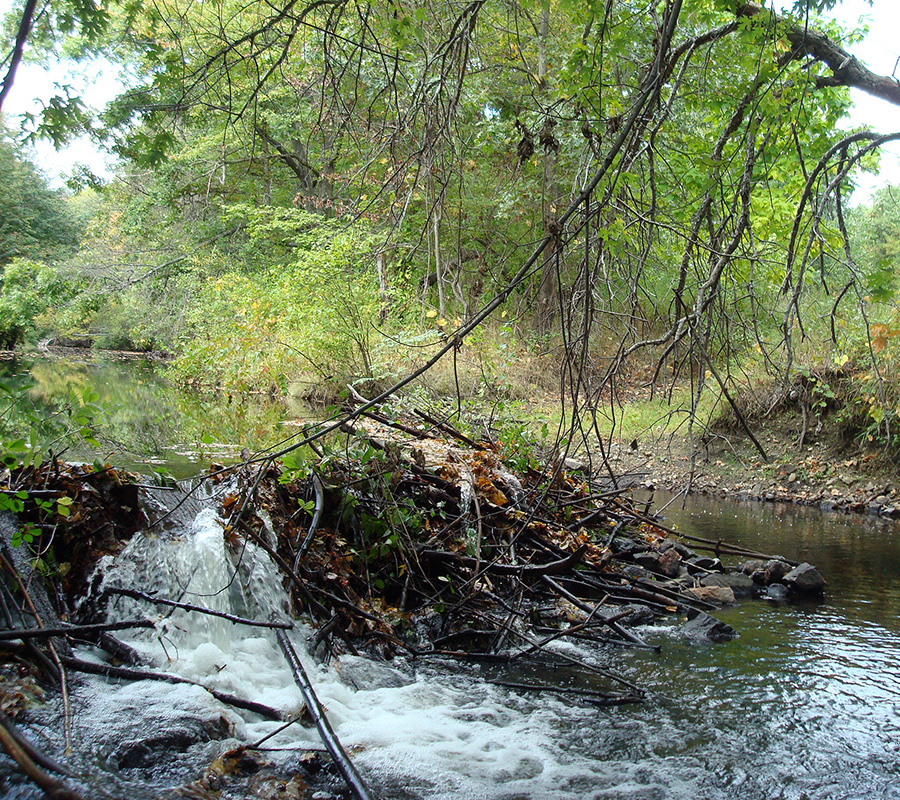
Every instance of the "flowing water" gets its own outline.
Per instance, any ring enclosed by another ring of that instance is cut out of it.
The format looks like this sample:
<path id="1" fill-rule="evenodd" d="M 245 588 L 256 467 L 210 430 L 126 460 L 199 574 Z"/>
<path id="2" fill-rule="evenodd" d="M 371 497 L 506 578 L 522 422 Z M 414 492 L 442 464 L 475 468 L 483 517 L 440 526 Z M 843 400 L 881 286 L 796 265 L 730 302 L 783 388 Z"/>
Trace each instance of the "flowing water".
<path id="1" fill-rule="evenodd" d="M 610 800 L 799 800 L 900 798 L 900 530 L 896 523 L 774 505 L 730 504 L 693 497 L 684 508 L 673 502 L 663 512 L 667 523 L 689 533 L 814 563 L 830 583 L 821 601 L 783 604 L 752 600 L 716 614 L 741 632 L 739 638 L 722 644 L 696 644 L 678 635 L 677 623 L 646 628 L 641 635 L 662 645 L 662 653 L 623 649 L 593 650 L 558 641 L 556 647 L 616 671 L 649 691 L 645 704 L 599 709 L 567 696 L 510 691 L 491 683 L 498 668 L 398 660 L 387 665 L 345 655 L 326 664 L 307 650 L 309 631 L 299 626 L 291 634 L 338 735 L 378 798 L 508 800 L 544 798 Z M 279 726 L 221 704 L 198 686 L 90 679 L 73 690 L 77 771 L 97 777 L 110 795 L 141 800 L 166 796 L 171 787 L 193 780 L 217 755 L 240 742 L 255 742 Z M 181 527 L 161 534 L 136 535 L 123 553 L 103 565 L 104 581 L 259 619 L 285 614 L 287 602 L 266 554 L 249 546 L 237 562 L 227 555 L 221 525 L 210 510 L 202 510 Z M 122 600 L 112 610 L 122 618 L 141 612 L 159 617 L 156 630 L 130 632 L 121 637 L 159 668 L 291 714 L 301 709 L 300 694 L 271 632 Z M 305 750 L 321 747 L 314 729 L 291 726 L 266 742 L 266 756 L 292 768 Z M 37 797 L 30 788 L 8 796 Z"/>
<path id="2" fill-rule="evenodd" d="M 346 655 L 326 665 L 307 653 L 309 631 L 301 627 L 291 633 L 336 731 L 379 798 L 481 799 L 572 798 L 655 800 L 900 798 L 900 590 L 900 537 L 894 524 L 783 507 L 716 503 L 697 498 L 684 509 L 669 506 L 665 519 L 682 530 L 816 563 L 830 582 L 822 601 L 782 604 L 753 600 L 717 614 L 740 631 L 740 638 L 721 644 L 692 644 L 669 625 L 645 628 L 643 635 L 662 645 L 662 652 L 589 650 L 560 642 L 557 647 L 613 669 L 650 690 L 645 704 L 599 709 L 566 697 L 508 691 L 485 680 L 498 677 L 496 669 L 397 661 L 388 665 Z M 83 773 L 103 776 L 105 790 L 138 800 L 160 797 L 167 787 L 195 778 L 201 768 L 229 746 L 262 738 L 279 726 L 224 706 L 198 687 L 94 679 L 75 692 L 77 731 Z M 237 564 L 227 555 L 219 520 L 207 509 L 182 529 L 159 535 L 136 535 L 123 553 L 103 566 L 105 584 L 141 588 L 260 620 L 286 613 L 286 598 L 267 556 L 250 545 Z M 285 660 L 270 632 L 179 611 L 169 615 L 149 608 L 160 620 L 156 631 L 138 631 L 121 637 L 158 667 L 220 690 L 296 714 L 302 703 Z M 267 742 L 267 756 L 290 764 L 309 748 L 321 748 L 314 730 L 292 726 Z M 124 599 L 113 610 L 118 617 L 133 617 L 143 604 Z"/>

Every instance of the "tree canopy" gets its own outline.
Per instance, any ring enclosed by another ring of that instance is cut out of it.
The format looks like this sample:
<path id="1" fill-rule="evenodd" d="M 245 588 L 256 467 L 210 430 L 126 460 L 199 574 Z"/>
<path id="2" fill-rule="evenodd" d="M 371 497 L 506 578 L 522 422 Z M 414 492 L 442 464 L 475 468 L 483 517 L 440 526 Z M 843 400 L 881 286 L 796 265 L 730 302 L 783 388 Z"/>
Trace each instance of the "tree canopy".
<path id="1" fill-rule="evenodd" d="M 173 279 L 230 321 L 236 309 L 272 342 L 288 333 L 245 308 L 234 294 L 225 306 L 209 296 L 199 274 L 223 277 L 234 287 L 261 271 L 310 263 L 297 232 L 322 225 L 355 226 L 372 297 L 358 331 L 420 311 L 448 338 L 433 359 L 450 352 L 500 306 L 561 346 L 565 382 L 586 426 L 630 358 L 652 364 L 652 377 L 689 378 L 696 398 L 710 380 L 734 407 L 735 360 L 749 351 L 785 378 L 809 335 L 807 316 L 830 306 L 832 347 L 841 349 L 834 320 L 853 301 L 860 314 L 868 300 L 847 234 L 844 201 L 856 170 L 872 163 L 880 146 L 900 134 L 840 130 L 852 86 L 898 103 L 897 81 L 874 74 L 844 49 L 852 36 L 816 14 L 831 3 L 798 3 L 789 14 L 734 0 L 467 2 L 328 0 L 257 3 L 168 0 L 71 6 L 59 0 L 28 21 L 28 2 L 16 28 L 19 53 L 30 31 L 35 49 L 104 53 L 127 62 L 138 79 L 90 126 L 128 160 L 129 207 L 114 225 L 139 212 L 167 220 L 181 232 L 169 242 L 209 244 L 207 261 L 173 254 L 143 268 L 133 262 L 116 285 L 154 282 L 158 291 L 170 293 Z M 347 279 L 347 265 L 330 262 L 334 287 Z M 251 252 L 247 243 L 265 229 L 269 248 Z M 284 297 L 256 297 L 260 308 L 279 308 Z M 259 210 L 284 224 L 261 226 Z M 155 233 L 143 225 L 143 253 Z"/>
<path id="2" fill-rule="evenodd" d="M 59 257 L 77 248 L 80 231 L 76 220 L 60 193 L 49 188 L 46 181 L 7 136 L 0 137 L 0 266 L 17 257 L 44 258 Z"/>

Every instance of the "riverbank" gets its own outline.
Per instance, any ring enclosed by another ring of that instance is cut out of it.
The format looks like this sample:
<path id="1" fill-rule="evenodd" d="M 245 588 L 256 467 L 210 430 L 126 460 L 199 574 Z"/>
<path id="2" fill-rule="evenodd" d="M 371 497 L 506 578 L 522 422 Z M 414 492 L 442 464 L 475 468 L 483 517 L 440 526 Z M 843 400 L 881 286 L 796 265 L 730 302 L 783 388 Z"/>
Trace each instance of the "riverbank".
<path id="1" fill-rule="evenodd" d="M 895 519 L 900 518 L 900 479 L 896 463 L 883 451 L 862 449 L 842 442 L 834 432 L 823 428 L 818 439 L 799 448 L 791 425 L 770 424 L 754 433 L 768 455 L 766 461 L 746 435 L 735 433 L 714 435 L 693 448 L 687 437 L 679 436 L 625 442 L 615 441 L 608 446 L 611 470 L 630 485 L 746 501 L 777 502 L 817 507 L 823 510 L 865 514 Z"/>

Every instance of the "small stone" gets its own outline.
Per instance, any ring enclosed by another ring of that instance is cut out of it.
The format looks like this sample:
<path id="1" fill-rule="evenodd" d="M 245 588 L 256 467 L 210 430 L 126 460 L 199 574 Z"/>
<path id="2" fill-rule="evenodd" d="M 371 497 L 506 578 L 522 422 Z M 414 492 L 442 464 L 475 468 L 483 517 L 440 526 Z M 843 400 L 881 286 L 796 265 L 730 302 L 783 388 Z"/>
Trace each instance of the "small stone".
<path id="1" fill-rule="evenodd" d="M 648 551 L 649 547 L 646 543 L 637 541 L 624 537 L 614 537 L 610 545 L 612 552 L 616 555 L 622 555 L 626 556 L 632 553 Z"/>
<path id="2" fill-rule="evenodd" d="M 685 559 L 692 558 L 696 556 L 696 552 L 686 545 L 680 542 L 675 542 L 674 546 L 676 551 Z"/>
<path id="3" fill-rule="evenodd" d="M 642 567 L 635 564 L 630 564 L 623 567 L 622 571 L 625 576 L 632 579 L 651 579 L 654 577 L 652 573 Z"/>
<path id="4" fill-rule="evenodd" d="M 782 602 L 786 601 L 788 594 L 788 588 L 782 584 L 776 583 L 777 584 L 772 584 L 766 588 L 765 598 L 777 602 Z"/>
<path id="5" fill-rule="evenodd" d="M 650 552 L 641 552 L 632 554 L 632 559 L 634 563 L 645 569 L 653 571 L 657 571 L 659 566 L 660 557 L 658 554 Z"/>
<path id="6" fill-rule="evenodd" d="M 766 584 L 783 581 L 781 580 L 792 571 L 791 565 L 786 562 L 781 560 L 773 559 L 765 563 Z"/>
<path id="7" fill-rule="evenodd" d="M 745 574 L 750 575 L 757 571 L 765 569 L 766 561 L 759 559 L 753 559 L 741 563 L 738 567 L 739 570 Z"/>
<path id="8" fill-rule="evenodd" d="M 675 548 L 671 548 L 663 553 L 659 558 L 658 567 L 661 573 L 668 577 L 677 577 L 679 573 L 679 568 L 682 562 L 682 558 Z"/>
<path id="9" fill-rule="evenodd" d="M 822 591 L 827 583 L 815 567 L 809 564 L 804 562 L 792 570 L 784 576 L 783 580 L 786 585 L 794 591 L 802 593 L 817 593 Z"/>
<path id="10" fill-rule="evenodd" d="M 685 589 L 686 593 L 692 595 L 698 599 L 703 601 L 725 605 L 736 603 L 734 592 L 730 587 L 722 586 L 702 586 Z"/>
<path id="11" fill-rule="evenodd" d="M 737 633 L 732 627 L 704 612 L 689 613 L 689 619 L 681 628 L 682 633 L 694 640 L 707 640 L 715 642 L 727 641 L 737 637 Z"/>

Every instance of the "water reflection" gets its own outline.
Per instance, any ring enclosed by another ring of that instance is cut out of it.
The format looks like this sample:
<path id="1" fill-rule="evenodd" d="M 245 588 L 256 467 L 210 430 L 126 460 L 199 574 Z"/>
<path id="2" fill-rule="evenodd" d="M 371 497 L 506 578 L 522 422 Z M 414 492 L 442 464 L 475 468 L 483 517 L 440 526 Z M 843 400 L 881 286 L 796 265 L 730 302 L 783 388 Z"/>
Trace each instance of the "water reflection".
<path id="1" fill-rule="evenodd" d="M 244 446 L 251 451 L 276 443 L 294 431 L 282 424 L 286 419 L 310 416 L 307 408 L 264 397 L 189 390 L 168 384 L 159 365 L 146 360 L 124 360 L 102 356 L 88 356 L 80 361 L 53 359 L 18 360 L 0 363 L 0 380 L 10 385 L 22 398 L 2 420 L 4 435 L 21 435 L 38 419 L 43 419 L 41 430 L 44 441 L 56 441 L 54 452 L 65 450 L 65 459 L 90 461 L 96 457 L 145 472 L 160 467 L 177 478 L 189 477 L 213 461 L 235 460 Z M 63 410 L 67 404 L 78 403 L 91 391 L 100 397 L 96 402 L 102 409 L 98 434 L 101 450 L 87 445 L 80 437 L 67 435 L 70 425 Z"/>
<path id="2" fill-rule="evenodd" d="M 669 506 L 665 521 L 686 533 L 737 543 L 753 550 L 778 553 L 815 564 L 830 583 L 821 603 L 775 605 L 762 601 L 747 602 L 716 614 L 741 632 L 738 640 L 706 648 L 660 637 L 665 653 L 654 658 L 638 652 L 628 655 L 630 676 L 657 692 L 657 702 L 633 712 L 628 725 L 641 721 L 654 766 L 667 774 L 660 797 L 683 797 L 685 784 L 705 798 L 899 798 L 897 752 L 900 741 L 900 539 L 898 524 L 786 506 L 735 505 L 694 497 L 685 508 Z"/>

